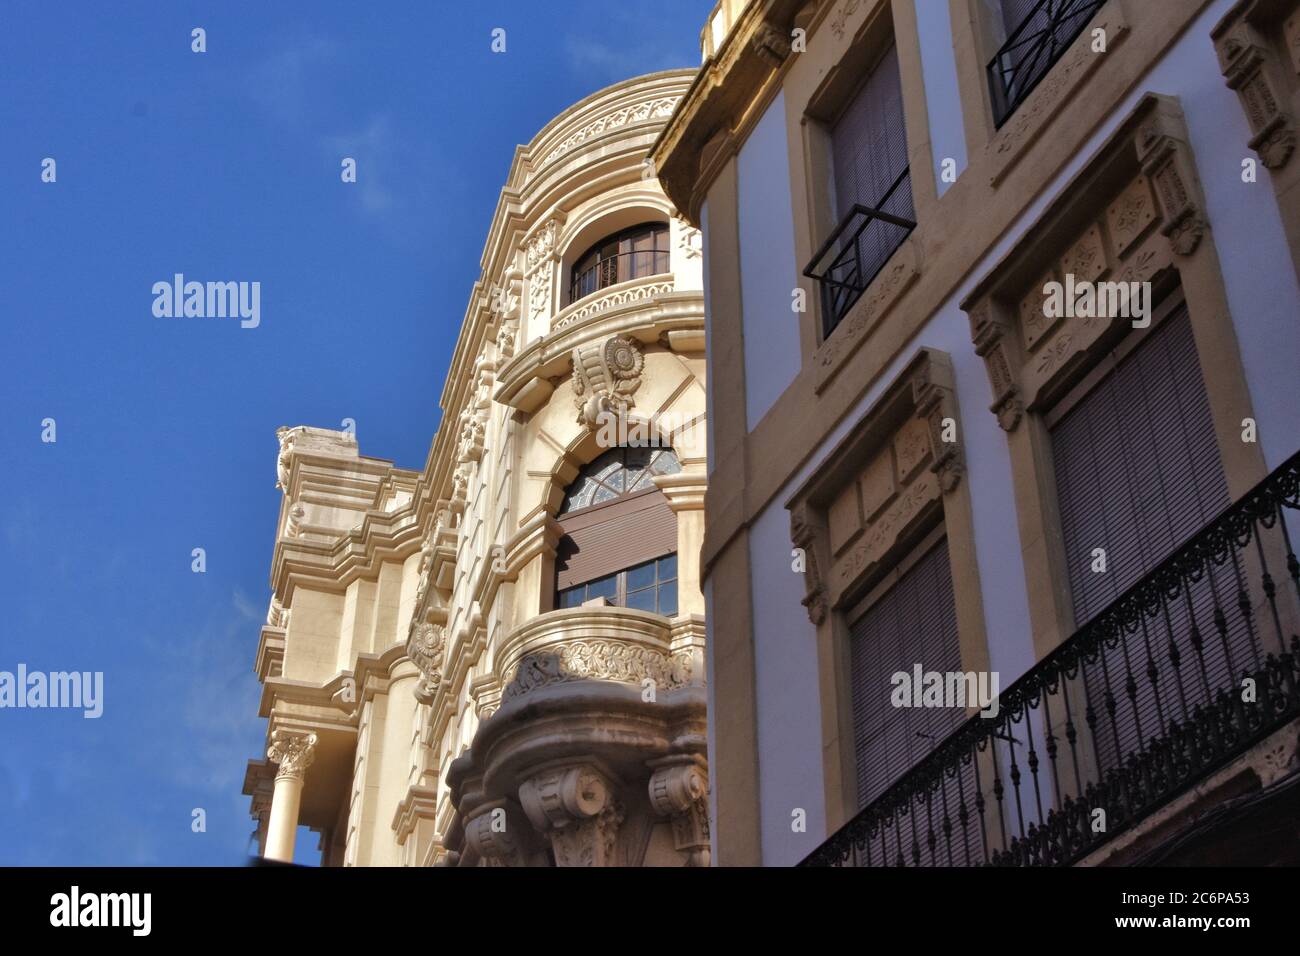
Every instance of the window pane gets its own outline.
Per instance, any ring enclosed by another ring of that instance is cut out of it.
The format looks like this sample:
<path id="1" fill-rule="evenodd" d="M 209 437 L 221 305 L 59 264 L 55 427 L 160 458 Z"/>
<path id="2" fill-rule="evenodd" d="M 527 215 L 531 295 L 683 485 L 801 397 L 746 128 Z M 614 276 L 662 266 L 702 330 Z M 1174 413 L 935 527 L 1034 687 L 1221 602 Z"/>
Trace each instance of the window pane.
<path id="1" fill-rule="evenodd" d="M 676 554 L 672 554 L 659 559 L 658 564 L 659 571 L 658 575 L 660 582 L 677 578 L 677 558 Z"/>
<path id="2" fill-rule="evenodd" d="M 586 586 L 587 592 L 586 600 L 590 600 L 597 597 L 603 596 L 611 600 L 615 598 L 617 591 L 617 575 L 611 575 L 588 582 Z"/>
<path id="3" fill-rule="evenodd" d="M 576 587 L 563 590 L 558 594 L 558 606 L 561 608 L 572 608 L 580 605 L 583 601 L 584 587 L 580 585 Z"/>
<path id="4" fill-rule="evenodd" d="M 655 582 L 655 562 L 651 561 L 628 570 L 627 575 L 627 587 L 628 591 L 638 590 L 652 586 Z"/>
<path id="5" fill-rule="evenodd" d="M 629 608 L 643 610 L 653 612 L 656 610 L 656 592 L 653 588 L 640 591 L 630 592 L 627 596 L 626 606 Z"/>
<path id="6" fill-rule="evenodd" d="M 677 612 L 677 582 L 674 580 L 661 585 L 658 590 L 659 605 L 658 612 L 666 616 L 674 616 Z"/>

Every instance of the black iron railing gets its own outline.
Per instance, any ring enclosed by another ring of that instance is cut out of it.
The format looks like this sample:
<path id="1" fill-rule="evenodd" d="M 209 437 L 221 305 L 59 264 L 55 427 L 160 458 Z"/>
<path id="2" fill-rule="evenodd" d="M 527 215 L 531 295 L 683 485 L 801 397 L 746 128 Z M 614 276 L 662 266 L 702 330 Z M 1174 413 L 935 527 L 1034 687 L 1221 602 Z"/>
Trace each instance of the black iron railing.
<path id="1" fill-rule="evenodd" d="M 1300 456 L 1299 452 L 998 696 L 997 717 L 972 717 L 805 860 L 802 865 L 869 866 L 1070 865 L 1201 780 L 1300 713 L 1299 563 L 1293 542 L 1300 520 Z"/>
<path id="2" fill-rule="evenodd" d="M 996 125 L 1000 128 L 1022 103 L 1089 22 L 1106 0 L 1040 0 L 1012 33 L 987 66 Z"/>
<path id="3" fill-rule="evenodd" d="M 570 303 L 614 284 L 637 278 L 669 273 L 670 269 L 670 252 L 666 250 L 646 250 L 616 254 L 602 259 L 573 277 L 569 292 Z"/>
<path id="4" fill-rule="evenodd" d="M 822 299 L 823 337 L 830 334 L 915 227 L 909 168 L 904 168 L 873 208 L 855 203 L 810 262 L 802 274 L 818 281 Z"/>

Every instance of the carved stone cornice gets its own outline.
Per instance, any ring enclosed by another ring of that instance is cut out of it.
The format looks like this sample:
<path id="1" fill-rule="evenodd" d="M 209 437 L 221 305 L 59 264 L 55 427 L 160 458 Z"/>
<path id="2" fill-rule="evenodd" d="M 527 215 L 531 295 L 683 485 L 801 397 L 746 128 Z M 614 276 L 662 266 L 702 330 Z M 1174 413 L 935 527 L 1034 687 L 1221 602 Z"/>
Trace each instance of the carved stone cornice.
<path id="1" fill-rule="evenodd" d="M 687 856 L 687 866 L 708 866 L 710 861 L 710 837 L 708 799 L 709 787 L 706 759 L 698 755 L 677 754 L 652 761 L 648 764 L 653 770 L 648 786 L 650 802 L 655 812 L 670 819 L 673 827 L 675 847 Z"/>
<path id="2" fill-rule="evenodd" d="M 1227 87 L 1236 91 L 1251 128 L 1250 148 L 1256 151 L 1266 169 L 1279 169 L 1287 164 L 1296 147 L 1296 121 L 1292 97 L 1297 87 L 1296 75 L 1300 72 L 1300 4 L 1293 0 L 1240 0 L 1210 32 Z M 1279 47 L 1292 53 L 1290 63 L 1277 53 Z"/>
<path id="3" fill-rule="evenodd" d="M 283 730 L 277 730 L 272 733 L 267 755 L 270 761 L 277 764 L 276 780 L 285 779 L 303 780 L 307 770 L 314 761 L 318 736 L 314 733 L 299 733 Z"/>
<path id="4" fill-rule="evenodd" d="M 520 803 L 535 828 L 550 840 L 557 865 L 590 867 L 610 865 L 619 828 L 625 817 L 625 811 L 617 796 L 617 786 L 595 762 L 574 762 L 539 770 L 525 780 L 519 788 Z"/>

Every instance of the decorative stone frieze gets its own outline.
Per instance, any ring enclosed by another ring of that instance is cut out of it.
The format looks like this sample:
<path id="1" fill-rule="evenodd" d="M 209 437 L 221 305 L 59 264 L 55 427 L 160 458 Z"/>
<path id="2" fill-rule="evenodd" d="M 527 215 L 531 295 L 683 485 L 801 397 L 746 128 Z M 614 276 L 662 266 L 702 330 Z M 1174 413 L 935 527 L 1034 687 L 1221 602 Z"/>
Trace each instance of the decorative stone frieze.
<path id="1" fill-rule="evenodd" d="M 548 165 L 591 138 L 633 123 L 669 117 L 681 99 L 681 96 L 666 96 L 628 106 L 622 107 L 584 125 L 550 150 L 541 161 L 539 168 Z"/>
<path id="2" fill-rule="evenodd" d="M 625 811 L 617 796 L 617 786 L 595 763 L 577 763 L 544 769 L 531 776 L 519 787 L 520 804 L 535 828 L 550 840 L 557 865 L 577 867 L 605 866 L 611 863 L 619 828 L 625 818 Z"/>
<path id="3" fill-rule="evenodd" d="M 577 421 L 593 431 L 600 426 L 602 414 L 614 414 L 624 418 L 635 405 L 633 394 L 641 384 L 645 359 L 638 341 L 621 335 L 612 337 L 602 342 L 593 342 L 576 347 L 572 352 L 573 386 L 578 414 Z"/>
<path id="4" fill-rule="evenodd" d="M 276 779 L 286 778 L 303 780 L 307 770 L 314 761 L 318 737 L 315 733 L 301 733 L 283 730 L 277 730 L 272 733 L 267 753 L 268 759 L 278 765 Z"/>
<path id="5" fill-rule="evenodd" d="M 1293 0 L 1243 0 L 1236 4 L 1211 32 L 1222 73 L 1228 87 L 1236 92 L 1251 128 L 1249 147 L 1256 151 L 1265 167 L 1278 170 L 1287 164 L 1296 147 L 1296 120 L 1292 96 L 1297 87 L 1296 77 L 1300 70 L 1300 4 Z M 1285 60 L 1277 51 L 1279 45 L 1291 55 Z"/>
<path id="6" fill-rule="evenodd" d="M 676 281 L 671 277 L 650 280 L 635 280 L 587 297 L 575 308 L 558 316 L 551 330 L 556 331 L 576 324 L 589 317 L 613 308 L 650 300 L 656 296 L 668 294 L 674 291 Z"/>
<path id="7" fill-rule="evenodd" d="M 692 676 L 693 664 L 690 652 L 682 651 L 671 655 L 617 640 L 583 639 L 550 646 L 544 651 L 527 655 L 520 661 L 503 693 L 503 700 L 507 701 L 551 684 L 590 679 L 616 681 L 639 685 L 646 678 L 653 680 L 659 689 L 670 689 L 688 684 Z"/>

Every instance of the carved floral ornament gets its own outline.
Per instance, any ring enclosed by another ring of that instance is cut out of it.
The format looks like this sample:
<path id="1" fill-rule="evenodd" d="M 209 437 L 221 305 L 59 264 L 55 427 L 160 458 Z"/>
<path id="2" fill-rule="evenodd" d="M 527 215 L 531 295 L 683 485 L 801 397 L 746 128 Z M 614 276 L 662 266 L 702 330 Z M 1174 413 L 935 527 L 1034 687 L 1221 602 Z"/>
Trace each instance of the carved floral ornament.
<path id="1" fill-rule="evenodd" d="M 975 352 L 984 359 L 994 399 L 990 407 L 1004 431 L 1015 431 L 1027 409 L 1034 409 L 1108 341 L 1115 326 L 1132 322 L 1129 315 L 1106 315 L 1104 308 L 1070 318 L 1045 309 L 1047 283 L 1085 282 L 1132 285 L 1152 282 L 1162 271 L 1195 254 L 1208 228 L 1202 210 L 1199 187 L 1180 115 L 1171 101 L 1151 96 L 1140 104 L 1130 131 L 1092 161 L 1077 192 L 1084 194 L 1089 174 L 1121 161 L 1133 170 L 1128 182 L 1113 188 L 1111 201 L 1098 205 L 1085 222 L 1064 233 L 1049 220 L 1036 224 L 1019 247 L 1036 256 L 1057 252 L 1028 285 L 1010 278 L 1023 261 L 1014 255 L 963 306 L 968 313 Z"/>
<path id="2" fill-rule="evenodd" d="M 896 545 L 912 534 L 945 496 L 957 492 L 964 469 L 959 422 L 950 361 L 944 353 L 926 349 L 869 415 L 863 428 L 871 428 L 871 419 L 888 420 L 890 409 L 902 409 L 901 423 L 865 440 L 865 446 L 832 456 L 841 460 L 826 465 L 827 472 L 851 475 L 834 487 L 814 486 L 800 492 L 790 506 L 792 544 L 801 552 L 805 582 L 804 604 L 814 625 L 821 625 L 835 606 L 888 557 Z"/>
<path id="3" fill-rule="evenodd" d="M 415 691 L 415 696 L 421 703 L 430 704 L 442 682 L 442 675 L 441 671 L 445 646 L 445 627 L 426 622 L 418 624 L 412 628 L 407 645 L 407 654 L 420 672 L 421 676 Z"/>
<path id="4" fill-rule="evenodd" d="M 637 684 L 649 677 L 661 691 L 684 686 L 690 682 L 693 671 L 693 658 L 689 649 L 670 654 L 619 640 L 595 639 L 579 639 L 566 642 L 526 656 L 519 662 L 502 695 L 505 702 L 551 684 L 585 680 L 603 680 Z"/>
<path id="5" fill-rule="evenodd" d="M 574 395 L 578 412 L 577 421 L 592 430 L 599 429 L 603 415 L 610 414 L 625 417 L 634 406 L 633 394 L 641 385 L 644 359 L 639 342 L 624 336 L 615 336 L 602 342 L 589 343 L 576 347 L 572 354 Z"/>
<path id="6" fill-rule="evenodd" d="M 1284 167 L 1296 149 L 1296 120 L 1290 100 L 1297 87 L 1296 74 L 1300 72 L 1300 4 L 1292 4 L 1292 14 L 1283 21 L 1276 13 L 1288 4 L 1274 0 L 1237 3 L 1211 33 L 1226 85 L 1237 93 L 1251 129 L 1250 148 L 1256 151 L 1265 167 L 1275 170 Z M 1290 55 L 1290 62 L 1278 55 L 1271 37 L 1274 31 Z"/>
<path id="7" fill-rule="evenodd" d="M 277 730 L 272 733 L 267 755 L 269 760 L 279 765 L 275 779 L 304 779 L 306 771 L 314 761 L 316 744 L 318 740 L 316 733 L 305 733 Z"/>

